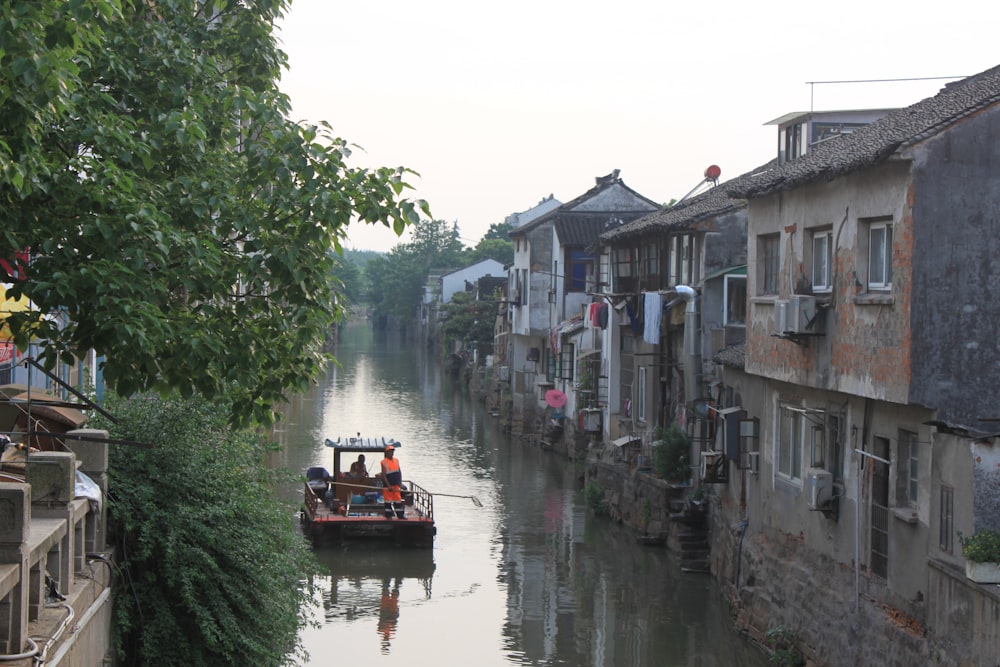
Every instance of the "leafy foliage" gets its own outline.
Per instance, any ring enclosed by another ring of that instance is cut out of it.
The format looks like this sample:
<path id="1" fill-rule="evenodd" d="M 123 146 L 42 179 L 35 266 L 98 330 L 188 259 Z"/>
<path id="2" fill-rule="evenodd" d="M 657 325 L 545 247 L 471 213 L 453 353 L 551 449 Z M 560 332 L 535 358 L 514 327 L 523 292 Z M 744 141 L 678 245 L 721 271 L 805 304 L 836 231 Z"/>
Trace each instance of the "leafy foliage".
<path id="1" fill-rule="evenodd" d="M 513 244 L 510 240 L 496 239 L 489 239 L 484 237 L 476 246 L 467 253 L 467 264 L 471 265 L 487 259 L 492 259 L 506 265 L 513 263 L 514 257 L 514 248 Z"/>
<path id="2" fill-rule="evenodd" d="M 265 443 L 251 432 L 229 430 L 221 412 L 206 401 L 174 398 L 137 397 L 127 401 L 112 399 L 107 407 L 121 421 L 117 424 L 97 423 L 114 437 L 156 444 L 153 448 L 116 446 L 111 449 L 109 521 L 128 584 L 116 599 L 114 631 L 116 645 L 126 665 L 279 665 L 301 649 L 297 639 L 312 591 L 299 580 L 318 569 L 305 540 L 295 530 L 292 508 L 276 500 L 270 488 L 279 478 L 264 465 Z"/>
<path id="3" fill-rule="evenodd" d="M 465 349 L 477 349 L 481 355 L 492 354 L 494 342 L 494 330 L 497 306 L 494 302 L 476 300 L 472 294 L 465 292 L 456 292 L 448 303 L 442 304 L 440 311 L 440 333 L 446 342 L 443 350 L 452 350 L 452 342 L 459 341 Z"/>
<path id="4" fill-rule="evenodd" d="M 394 247 L 387 256 L 370 260 L 365 271 L 370 287 L 368 300 L 376 316 L 396 318 L 403 321 L 409 321 L 416 317 L 418 308 L 422 301 L 423 288 L 432 269 L 437 269 L 444 272 L 465 266 L 462 243 L 456 226 L 441 220 L 421 221 L 412 228 L 412 239 L 408 242 Z"/>
<path id="5" fill-rule="evenodd" d="M 769 663 L 786 667 L 800 667 L 806 663 L 797 647 L 797 639 L 794 633 L 784 626 L 776 626 L 766 630 L 764 643 L 771 652 L 769 658 Z"/>
<path id="6" fill-rule="evenodd" d="M 585 500 L 587 506 L 598 515 L 603 515 L 607 514 L 609 510 L 603 489 L 597 481 L 591 480 L 586 486 L 584 490 Z"/>
<path id="7" fill-rule="evenodd" d="M 967 560 L 978 563 L 1000 563 L 1000 531 L 994 530 L 980 530 L 969 537 L 960 533 L 959 538 L 963 554 Z"/>
<path id="8" fill-rule="evenodd" d="M 329 125 L 301 126 L 286 119 L 290 104 L 276 84 L 287 59 L 276 45 L 272 24 L 288 6 L 287 0 L 156 0 L 21 0 L 0 9 L 0 197 L 0 254 L 31 253 L 26 280 L 16 282 L 11 296 L 28 295 L 43 313 L 61 315 L 40 320 L 30 312 L 7 318 L 16 344 L 23 350 L 34 337 L 45 350 L 41 361 L 51 367 L 60 355 L 80 355 L 91 348 L 104 357 L 104 379 L 123 395 L 149 390 L 213 396 L 234 393 L 232 422 L 271 419 L 271 406 L 326 367 L 321 342 L 339 315 L 332 248 L 339 251 L 351 220 L 387 225 L 399 235 L 428 209 L 424 201 L 405 199 L 407 169 L 351 169 L 347 142 L 332 135 Z"/>
<path id="9" fill-rule="evenodd" d="M 661 430 L 659 442 L 653 446 L 653 463 L 655 471 L 664 479 L 671 482 L 684 482 L 690 478 L 690 456 L 691 438 L 675 422 L 667 429 Z"/>

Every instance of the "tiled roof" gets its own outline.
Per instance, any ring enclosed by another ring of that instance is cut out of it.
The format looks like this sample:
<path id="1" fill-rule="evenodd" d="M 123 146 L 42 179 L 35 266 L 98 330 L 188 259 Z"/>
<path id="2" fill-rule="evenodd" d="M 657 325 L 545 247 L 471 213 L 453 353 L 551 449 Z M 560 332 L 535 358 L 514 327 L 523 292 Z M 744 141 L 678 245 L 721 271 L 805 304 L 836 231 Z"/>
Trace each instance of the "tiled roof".
<path id="1" fill-rule="evenodd" d="M 655 231 L 688 229 L 702 220 L 745 208 L 747 201 L 729 196 L 729 190 L 753 179 L 769 169 L 773 169 L 777 163 L 777 159 L 772 161 L 696 196 L 644 216 L 634 221 L 603 233 L 599 239 L 603 242 L 616 242 L 636 237 Z"/>
<path id="2" fill-rule="evenodd" d="M 527 232 L 548 223 L 552 223 L 565 214 L 576 215 L 580 213 L 573 211 L 598 195 L 603 191 L 616 186 L 621 188 L 640 200 L 646 202 L 652 209 L 660 205 L 629 188 L 620 178 L 617 168 L 610 174 L 596 179 L 596 185 L 585 193 L 549 212 L 525 224 L 510 231 L 509 235 L 513 237 Z M 642 210 L 639 214 L 644 214 L 647 212 Z M 597 240 L 595 236 L 592 240 Z"/>
<path id="3" fill-rule="evenodd" d="M 725 348 L 716 353 L 712 358 L 712 361 L 721 365 L 741 369 L 745 369 L 745 343 L 740 343 Z"/>
<path id="4" fill-rule="evenodd" d="M 938 94 L 908 107 L 891 112 L 880 119 L 851 133 L 818 145 L 805 156 L 783 164 L 759 178 L 727 188 L 732 196 L 746 198 L 758 197 L 804 185 L 822 179 L 831 180 L 850 172 L 884 161 L 895 152 L 941 132 L 951 124 L 1000 100 L 1000 65 L 977 75 L 946 85 Z"/>
<path id="5" fill-rule="evenodd" d="M 564 212 L 555 217 L 554 226 L 560 242 L 563 246 L 572 247 L 588 247 L 598 240 L 601 235 L 608 230 L 618 227 L 624 223 L 629 223 L 648 213 L 641 211 L 603 211 L 599 212 L 588 211 L 584 212 Z"/>

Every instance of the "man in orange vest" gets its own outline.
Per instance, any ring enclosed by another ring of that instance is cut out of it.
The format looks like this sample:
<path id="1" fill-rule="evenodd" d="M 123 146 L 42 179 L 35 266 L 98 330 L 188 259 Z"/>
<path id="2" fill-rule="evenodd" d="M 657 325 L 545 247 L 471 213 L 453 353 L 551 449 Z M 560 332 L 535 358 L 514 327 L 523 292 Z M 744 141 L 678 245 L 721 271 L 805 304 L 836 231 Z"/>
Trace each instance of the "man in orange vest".
<path id="1" fill-rule="evenodd" d="M 394 458 L 394 445 L 387 445 L 385 449 L 384 458 L 381 462 L 381 470 L 380 477 L 383 483 L 383 495 L 385 515 L 388 520 L 394 518 L 405 519 L 401 490 L 402 479 L 399 461 Z"/>

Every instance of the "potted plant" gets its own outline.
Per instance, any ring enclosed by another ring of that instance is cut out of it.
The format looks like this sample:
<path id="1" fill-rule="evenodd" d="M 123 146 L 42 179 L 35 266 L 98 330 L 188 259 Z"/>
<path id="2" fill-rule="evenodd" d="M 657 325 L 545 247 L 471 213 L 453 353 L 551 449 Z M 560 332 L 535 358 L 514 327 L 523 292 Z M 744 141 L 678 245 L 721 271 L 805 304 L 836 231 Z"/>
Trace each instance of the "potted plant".
<path id="1" fill-rule="evenodd" d="M 690 458 L 691 438 L 675 423 L 661 433 L 659 442 L 654 443 L 653 456 L 654 469 L 659 476 L 671 483 L 684 483 L 690 478 Z"/>
<path id="2" fill-rule="evenodd" d="M 959 539 L 966 562 L 966 574 L 969 579 L 978 583 L 1000 583 L 1000 530 L 980 530 L 969 537 L 959 533 Z"/>

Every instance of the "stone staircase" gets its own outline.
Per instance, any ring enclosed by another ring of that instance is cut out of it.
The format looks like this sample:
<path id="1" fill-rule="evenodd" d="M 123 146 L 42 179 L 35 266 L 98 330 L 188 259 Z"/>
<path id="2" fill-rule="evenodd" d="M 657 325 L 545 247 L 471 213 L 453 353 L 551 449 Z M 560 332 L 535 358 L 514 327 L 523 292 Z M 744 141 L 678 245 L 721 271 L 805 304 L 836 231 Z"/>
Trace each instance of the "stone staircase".
<path id="1" fill-rule="evenodd" d="M 692 505 L 683 502 L 671 508 L 671 543 L 679 555 L 682 572 L 703 573 L 710 573 L 710 550 L 706 508 Z"/>

